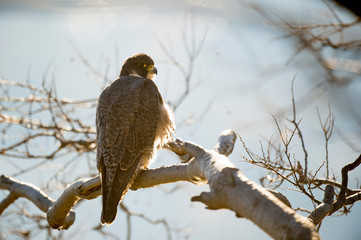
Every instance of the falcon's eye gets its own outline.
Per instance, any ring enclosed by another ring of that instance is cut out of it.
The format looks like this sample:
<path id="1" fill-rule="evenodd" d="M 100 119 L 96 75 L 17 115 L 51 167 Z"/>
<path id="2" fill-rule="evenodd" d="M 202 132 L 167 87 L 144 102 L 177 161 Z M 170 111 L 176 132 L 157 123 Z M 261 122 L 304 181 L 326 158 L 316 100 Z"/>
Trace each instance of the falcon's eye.
<path id="1" fill-rule="evenodd" d="M 138 63 L 137 65 L 139 66 L 137 67 L 146 68 L 147 65 L 143 63 Z"/>

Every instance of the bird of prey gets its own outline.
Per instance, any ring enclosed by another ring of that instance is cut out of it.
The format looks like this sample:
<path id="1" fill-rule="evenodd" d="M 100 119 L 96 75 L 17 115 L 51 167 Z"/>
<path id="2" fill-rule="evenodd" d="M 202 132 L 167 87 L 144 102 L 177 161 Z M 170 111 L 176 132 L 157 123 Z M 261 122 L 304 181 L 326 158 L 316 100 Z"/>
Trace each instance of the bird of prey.
<path id="1" fill-rule="evenodd" d="M 102 200 L 103 206 L 101 218 L 101 223 L 110 225 L 116 217 L 118 205 L 134 181 L 141 169 L 147 169 L 156 152 L 157 148 L 171 140 L 175 128 L 170 109 L 163 99 L 156 86 L 153 80 L 158 71 L 154 66 L 154 61 L 148 55 L 141 53 L 128 58 L 122 66 L 119 78 L 104 90 L 99 97 L 96 115 L 97 141 L 97 166 L 101 176 Z"/>

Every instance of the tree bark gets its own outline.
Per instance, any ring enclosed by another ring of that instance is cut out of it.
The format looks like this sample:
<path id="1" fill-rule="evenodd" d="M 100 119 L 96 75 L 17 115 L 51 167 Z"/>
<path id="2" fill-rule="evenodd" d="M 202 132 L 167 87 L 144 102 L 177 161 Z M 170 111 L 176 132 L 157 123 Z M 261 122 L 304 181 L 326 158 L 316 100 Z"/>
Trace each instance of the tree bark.
<path id="1" fill-rule="evenodd" d="M 188 162 L 176 165 L 142 171 L 132 186 L 133 190 L 179 181 L 187 181 L 197 184 L 208 183 L 210 187 L 210 192 L 204 192 L 199 196 L 193 197 L 192 201 L 203 202 L 210 209 L 220 209 L 225 208 L 234 211 L 238 217 L 244 217 L 256 224 L 274 239 L 319 239 L 318 233 L 314 230 L 315 226 L 310 219 L 300 215 L 290 208 L 287 199 L 279 193 L 270 191 L 251 181 L 241 173 L 227 157 L 232 151 L 237 135 L 231 130 L 227 130 L 222 133 L 214 150 L 207 150 L 193 143 L 177 140 L 169 144 L 168 148 L 178 154 L 183 156 L 187 155 Z M 47 217 L 50 227 L 58 229 L 68 229 L 75 220 L 75 213 L 70 209 L 81 199 L 93 199 L 101 194 L 99 175 L 89 180 L 79 180 L 71 184 L 56 201 L 49 198 L 35 186 L 2 175 L 0 181 L 0 188 L 10 191 L 9 197 L 0 202 L 0 213 L 8 206 L 19 197 L 24 197 L 30 200 L 43 211 L 47 213 Z"/>

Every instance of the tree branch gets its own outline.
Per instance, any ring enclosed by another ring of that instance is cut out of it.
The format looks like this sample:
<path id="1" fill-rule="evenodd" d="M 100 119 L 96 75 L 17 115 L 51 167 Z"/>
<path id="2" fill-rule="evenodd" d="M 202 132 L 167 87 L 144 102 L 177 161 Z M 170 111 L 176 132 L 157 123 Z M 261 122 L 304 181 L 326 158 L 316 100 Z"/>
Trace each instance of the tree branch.
<path id="1" fill-rule="evenodd" d="M 211 191 L 192 198 L 192 201 L 199 201 L 205 203 L 208 209 L 217 209 L 226 208 L 236 212 L 237 216 L 243 216 L 253 222 L 275 239 L 319 239 L 317 232 L 315 232 L 313 222 L 298 214 L 279 200 L 273 193 L 246 178 L 226 156 L 232 152 L 237 135 L 232 130 L 226 130 L 221 135 L 214 151 L 205 149 L 193 143 L 177 140 L 169 144 L 168 148 L 180 155 L 188 154 L 191 158 L 188 163 L 148 170 L 144 170 L 134 183 L 131 189 L 145 188 L 167 183 L 179 181 L 188 181 L 194 183 L 208 183 Z M 56 201 L 49 198 L 38 188 L 29 184 L 20 182 L 12 178 L 1 176 L 0 187 L 15 193 L 20 197 L 25 197 L 36 204 L 42 211 L 46 212 L 49 224 L 52 228 L 67 229 L 75 221 L 75 214 L 71 209 L 81 198 L 92 199 L 101 194 L 99 176 L 95 177 L 89 180 L 79 180 L 71 184 Z"/>
<path id="2" fill-rule="evenodd" d="M 357 201 L 361 201 L 361 191 L 356 192 L 356 193 L 351 190 L 347 189 L 348 179 L 348 172 L 353 170 L 361 164 L 361 154 L 354 162 L 353 162 L 344 166 L 341 171 L 342 175 L 342 184 L 337 183 L 333 181 L 329 181 L 330 184 L 326 186 L 323 202 L 310 214 L 308 218 L 312 220 L 315 225 L 319 224 L 327 215 L 330 215 L 338 210 L 343 206 L 352 204 Z M 341 188 L 337 199 L 333 204 L 334 192 L 334 186 Z M 348 192 L 350 196 L 345 195 Z M 323 180 L 323 182 L 327 182 L 327 180 Z"/>
<path id="3" fill-rule="evenodd" d="M 37 187 L 29 183 L 19 181 L 13 178 L 2 175 L 1 174 L 0 181 L 0 189 L 8 190 L 10 193 L 10 196 L 7 197 L 8 200 L 4 202 L 9 201 L 9 198 L 13 198 L 13 203 L 16 199 L 14 197 L 18 198 L 19 197 L 23 197 L 33 202 L 41 211 L 46 212 L 52 204 L 55 201 L 50 198 L 43 192 Z M 7 207 L 5 203 L 3 206 L 4 201 L 3 200 L 1 206 Z M 2 209 L 0 209 L 0 213 Z"/>
<path id="4" fill-rule="evenodd" d="M 189 163 L 188 167 L 192 169 L 193 177 L 208 182 L 211 192 L 204 192 L 199 196 L 193 197 L 191 201 L 200 201 L 207 205 L 207 209 L 220 209 L 224 208 L 232 210 L 239 216 L 245 217 L 257 225 L 275 239 L 319 239 L 318 233 L 314 232 L 314 226 L 311 222 L 288 207 L 268 191 L 247 178 L 230 162 L 228 158 L 213 151 L 210 151 L 189 142 L 176 146 L 181 149 L 174 149 L 182 154 L 186 152 L 195 158 Z"/>
<path id="5" fill-rule="evenodd" d="M 345 205 L 346 205 L 347 202 L 346 193 L 348 182 L 348 172 L 353 170 L 358 166 L 361 164 L 361 153 L 358 158 L 353 162 L 344 166 L 341 171 L 342 176 L 342 180 L 340 192 L 338 197 L 336 201 L 333 205 L 333 209 L 331 213 L 331 214 L 338 210 Z M 351 196 L 349 197 L 353 197 L 355 196 Z"/>
<path id="6" fill-rule="evenodd" d="M 315 225 L 319 224 L 332 210 L 333 208 L 334 191 L 334 187 L 331 185 L 327 185 L 325 190 L 323 202 L 307 217 L 312 220 Z"/>

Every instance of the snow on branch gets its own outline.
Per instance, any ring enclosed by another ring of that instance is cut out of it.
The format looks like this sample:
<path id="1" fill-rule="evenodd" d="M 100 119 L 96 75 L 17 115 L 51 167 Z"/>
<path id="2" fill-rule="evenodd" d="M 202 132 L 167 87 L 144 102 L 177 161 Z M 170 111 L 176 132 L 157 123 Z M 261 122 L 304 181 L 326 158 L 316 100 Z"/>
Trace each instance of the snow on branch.
<path id="1" fill-rule="evenodd" d="M 237 135 L 231 130 L 224 130 L 221 135 L 218 142 L 212 151 L 190 142 L 184 142 L 178 139 L 166 147 L 181 156 L 189 156 L 187 163 L 180 164 L 143 171 L 132 186 L 133 190 L 179 181 L 188 181 L 196 184 L 208 183 L 210 187 L 210 192 L 204 192 L 199 196 L 193 197 L 191 201 L 198 201 L 206 204 L 208 209 L 220 209 L 225 208 L 234 211 L 238 217 L 244 217 L 252 221 L 272 237 L 276 239 L 319 239 L 318 233 L 314 229 L 314 225 L 311 220 L 298 214 L 290 208 L 288 200 L 280 193 L 268 190 L 251 181 L 241 173 L 227 157 L 232 151 Z M 101 195 L 100 180 L 98 176 L 88 180 L 81 179 L 71 184 L 56 201 L 51 199 L 36 186 L 2 175 L 0 182 L 0 188 L 10 191 L 9 196 L 0 203 L 0 213 L 18 198 L 23 197 L 31 201 L 41 210 L 47 213 L 47 219 L 50 226 L 57 229 L 68 229 L 75 220 L 75 212 L 71 210 L 80 199 L 92 199 Z"/>

